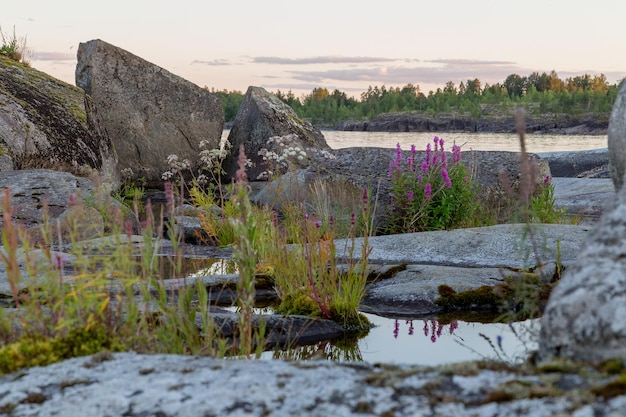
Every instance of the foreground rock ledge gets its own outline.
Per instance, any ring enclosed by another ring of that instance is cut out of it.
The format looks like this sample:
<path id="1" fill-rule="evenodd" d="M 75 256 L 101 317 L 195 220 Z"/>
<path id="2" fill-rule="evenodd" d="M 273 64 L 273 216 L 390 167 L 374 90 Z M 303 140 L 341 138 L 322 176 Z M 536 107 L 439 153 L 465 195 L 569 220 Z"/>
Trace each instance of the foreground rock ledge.
<path id="1" fill-rule="evenodd" d="M 0 412 L 13 416 L 161 416 L 350 416 L 355 415 L 398 416 L 550 416 L 562 413 L 579 416 L 598 416 L 621 415 L 626 414 L 626 396 L 616 396 L 607 400 L 593 394 L 589 387 L 606 385 L 607 378 L 583 378 L 575 374 L 550 373 L 537 375 L 508 371 L 502 366 L 482 370 L 474 363 L 432 369 L 409 366 L 379 366 L 357 363 L 220 360 L 211 358 L 170 355 L 139 355 L 134 353 L 100 354 L 89 357 L 77 358 L 45 367 L 28 369 L 0 378 Z"/>

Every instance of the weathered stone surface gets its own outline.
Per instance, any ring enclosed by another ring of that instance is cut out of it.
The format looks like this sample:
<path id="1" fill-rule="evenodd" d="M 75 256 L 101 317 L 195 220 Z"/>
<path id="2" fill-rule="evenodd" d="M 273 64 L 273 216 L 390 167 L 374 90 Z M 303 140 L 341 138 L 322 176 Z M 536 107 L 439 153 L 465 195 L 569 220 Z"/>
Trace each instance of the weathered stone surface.
<path id="1" fill-rule="evenodd" d="M 43 208 L 46 203 L 50 218 L 57 218 L 68 208 L 70 201 L 70 196 L 74 195 L 84 201 L 94 196 L 95 187 L 92 181 L 85 178 L 75 176 L 70 173 L 43 169 L 27 170 L 0 172 L 0 190 L 10 189 L 12 205 L 14 209 L 13 218 L 28 228 L 43 222 Z"/>
<path id="2" fill-rule="evenodd" d="M 45 367 L 30 368 L 0 378 L 2 389 L 0 409 L 15 417 L 61 415 L 65 417 L 144 416 L 277 416 L 309 416 L 314 417 L 366 415 L 408 417 L 478 417 L 509 416 L 546 417 L 560 415 L 607 417 L 626 414 L 626 396 L 620 394 L 608 399 L 592 393 L 593 384 L 609 382 L 596 376 L 586 379 L 574 373 L 554 372 L 546 374 L 536 374 L 522 371 L 481 369 L 479 365 L 463 364 L 435 368 L 315 361 L 304 362 L 224 360 L 174 355 L 141 355 L 133 353 L 102 354 L 72 359 Z"/>
<path id="3" fill-rule="evenodd" d="M 536 224 L 530 225 L 534 242 L 525 224 L 503 224 L 486 227 L 402 234 L 370 237 L 367 244 L 373 249 L 368 258 L 372 263 L 397 263 L 460 266 L 468 268 L 529 268 L 544 262 L 556 262 L 558 257 L 565 266 L 572 263 L 577 257 L 581 245 L 589 230 L 589 226 L 549 224 Z M 360 256 L 364 238 L 355 238 L 354 243 L 354 252 L 356 259 Z M 336 248 L 350 248 L 352 240 L 337 240 Z M 338 250 L 337 256 L 347 256 L 347 254 Z M 560 244 L 560 253 L 557 253 L 557 240 Z"/>
<path id="4" fill-rule="evenodd" d="M 580 216 L 582 220 L 591 221 L 597 221 L 605 210 L 609 206 L 613 203 L 615 196 L 615 191 L 613 183 L 609 178 L 552 178 L 551 181 L 554 187 L 555 208 L 563 208 L 567 209 L 567 213 L 572 216 Z"/>
<path id="5" fill-rule="evenodd" d="M 547 161 L 549 165 L 551 173 L 553 177 L 578 177 L 588 172 L 607 166 L 609 162 L 608 152 L 608 148 L 598 149 L 578 151 L 558 152 L 542 152 L 537 154 L 541 159 Z"/>
<path id="6" fill-rule="evenodd" d="M 624 182 L 624 177 L 626 170 L 626 83 L 622 82 L 611 113 L 607 135 L 608 139 L 609 157 L 609 171 L 615 186 L 616 190 L 621 189 Z"/>
<path id="7" fill-rule="evenodd" d="M 485 286 L 493 287 L 504 283 L 504 279 L 516 273 L 506 268 L 476 268 L 454 267 L 438 265 L 417 265 L 407 265 L 405 269 L 396 273 L 393 277 L 375 282 L 369 286 L 360 307 L 361 311 L 381 315 L 409 315 L 413 317 L 425 316 L 443 312 L 444 308 L 438 305 L 436 301 L 440 296 L 438 290 L 439 285 L 447 285 L 457 292 L 472 290 Z M 545 267 L 545 272 L 544 276 L 547 282 L 551 279 L 554 268 Z M 486 306 L 477 305 L 472 308 L 485 308 Z"/>
<path id="8" fill-rule="evenodd" d="M 614 208 L 604 214 L 600 222 L 589 235 L 574 263 L 566 269 L 560 282 L 553 291 L 543 317 L 539 353 L 542 358 L 563 357 L 578 360 L 608 359 L 616 357 L 626 361 L 626 322 L 623 318 L 626 314 L 626 189 L 621 188 Z"/>
<path id="9" fill-rule="evenodd" d="M 254 165 L 247 170 L 248 178 L 253 180 L 269 168 L 259 153 L 262 147 L 281 155 L 283 150 L 275 144 L 267 144 L 268 139 L 276 136 L 281 137 L 293 134 L 298 137 L 292 141 L 292 146 L 297 146 L 303 150 L 308 150 L 309 155 L 315 151 L 329 149 L 321 131 L 300 118 L 289 106 L 276 97 L 260 87 L 249 87 L 238 112 L 229 135 L 228 140 L 232 146 L 231 154 L 225 159 L 224 166 L 229 178 L 233 177 L 236 170 L 240 144 L 244 145 L 246 155 Z"/>
<path id="10" fill-rule="evenodd" d="M 91 97 L 118 154 L 120 169 L 131 168 L 133 172 L 132 179 L 144 178 L 151 185 L 162 183 L 161 176 L 168 168 L 166 161 L 168 155 L 175 154 L 182 160 L 198 161 L 201 140 L 208 141 L 209 149 L 219 147 L 224 121 L 224 114 L 220 98 L 206 90 L 126 51 L 100 40 L 92 40 L 79 45 L 76 72 L 76 83 Z"/>
<path id="11" fill-rule="evenodd" d="M 1 169 L 6 170 L 11 167 L 15 169 L 48 168 L 76 173 L 87 167 L 96 169 L 105 177 L 116 183 L 118 177 L 116 156 L 106 132 L 101 126 L 101 121 L 96 113 L 89 111 L 92 104 L 81 89 L 63 82 L 34 69 L 23 65 L 0 55 L 0 145 L 3 151 L 3 159 L 10 157 L 12 164 L 4 161 Z"/>

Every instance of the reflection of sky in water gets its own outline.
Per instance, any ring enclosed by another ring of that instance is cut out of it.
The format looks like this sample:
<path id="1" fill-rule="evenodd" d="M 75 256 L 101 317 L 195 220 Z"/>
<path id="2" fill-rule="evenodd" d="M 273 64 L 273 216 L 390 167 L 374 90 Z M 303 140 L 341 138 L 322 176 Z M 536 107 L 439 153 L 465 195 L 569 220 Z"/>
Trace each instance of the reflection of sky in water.
<path id="1" fill-rule="evenodd" d="M 412 331 L 410 323 L 403 319 L 398 320 L 397 338 L 393 336 L 397 326 L 395 320 L 371 315 L 367 317 L 377 326 L 371 329 L 369 334 L 359 341 L 359 347 L 363 360 L 370 363 L 387 363 L 429 365 L 475 360 L 484 358 L 497 359 L 499 354 L 502 359 L 508 361 L 522 361 L 530 350 L 537 348 L 531 333 L 537 333 L 539 329 L 538 321 L 528 321 L 513 324 L 517 337 L 507 324 L 499 323 L 472 323 L 457 321 L 458 327 L 451 332 L 450 324 L 444 325 L 438 337 L 438 323 L 424 320 L 412 320 Z M 498 346 L 498 336 L 501 336 L 501 350 Z M 496 351 L 490 346 L 489 341 L 494 345 Z"/>

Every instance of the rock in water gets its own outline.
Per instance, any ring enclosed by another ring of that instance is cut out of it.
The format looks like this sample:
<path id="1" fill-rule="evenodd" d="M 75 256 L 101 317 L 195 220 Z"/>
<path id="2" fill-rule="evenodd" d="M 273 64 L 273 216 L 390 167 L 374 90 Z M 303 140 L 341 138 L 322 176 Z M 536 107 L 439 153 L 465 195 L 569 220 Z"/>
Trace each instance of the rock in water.
<path id="1" fill-rule="evenodd" d="M 624 181 L 624 176 L 626 169 L 626 83 L 622 83 L 614 104 L 610 120 L 607 134 L 608 138 L 609 158 L 609 171 L 617 192 L 621 189 Z"/>
<path id="2" fill-rule="evenodd" d="M 606 213 L 582 246 L 582 250 L 574 264 L 565 269 L 562 279 L 552 292 L 543 317 L 539 349 L 540 360 L 561 357 L 576 360 L 599 360 L 615 358 L 626 360 L 626 283 L 626 191 L 623 187 L 619 194 L 614 208 Z"/>
<path id="3" fill-rule="evenodd" d="M 290 107 L 279 99 L 262 88 L 250 86 L 246 93 L 236 117 L 228 138 L 231 145 L 232 152 L 225 161 L 225 169 L 229 177 L 233 177 L 237 168 L 237 160 L 240 144 L 244 145 L 246 156 L 252 161 L 253 165 L 247 172 L 248 178 L 254 180 L 268 168 L 259 152 L 263 147 L 276 152 L 279 156 L 283 150 L 267 144 L 268 138 L 276 136 L 281 137 L 292 135 L 297 136 L 288 144 L 309 152 L 329 148 L 321 131 L 300 118 Z"/>
<path id="4" fill-rule="evenodd" d="M 162 175 L 167 169 L 167 156 L 174 153 L 182 160 L 197 161 L 200 150 L 200 141 L 207 140 L 209 149 L 219 147 L 224 123 L 224 114 L 221 99 L 208 91 L 126 51 L 100 40 L 93 40 L 79 45 L 76 72 L 76 83 L 91 97 L 118 154 L 120 169 L 133 169 L 132 179 L 142 178 L 149 184 L 160 184 Z"/>

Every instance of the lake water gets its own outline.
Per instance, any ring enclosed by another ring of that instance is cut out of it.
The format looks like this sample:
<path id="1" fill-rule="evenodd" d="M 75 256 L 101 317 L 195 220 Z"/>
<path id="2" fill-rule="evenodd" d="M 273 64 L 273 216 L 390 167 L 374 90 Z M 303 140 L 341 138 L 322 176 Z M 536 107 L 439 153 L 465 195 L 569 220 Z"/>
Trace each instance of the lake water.
<path id="1" fill-rule="evenodd" d="M 519 151 L 519 137 L 514 134 L 492 133 L 416 133 L 404 132 L 400 133 L 378 132 L 361 132 L 323 131 L 327 143 L 334 149 L 350 147 L 374 147 L 395 148 L 399 142 L 403 150 L 408 150 L 413 143 L 418 150 L 423 150 L 428 143 L 432 143 L 434 135 L 444 139 L 449 151 L 455 142 L 465 151 L 470 150 L 495 151 Z M 527 151 L 533 153 L 559 151 L 569 151 L 599 149 L 607 147 L 607 135 L 539 135 L 527 134 L 526 139 Z"/>
<path id="2" fill-rule="evenodd" d="M 395 148 L 399 142 L 403 150 L 408 150 L 413 143 L 418 150 L 424 150 L 428 143 L 432 144 L 433 138 L 437 136 L 445 140 L 446 147 L 449 151 L 454 143 L 462 147 L 464 151 L 472 150 L 493 151 L 519 151 L 519 138 L 516 134 L 496 133 L 437 133 L 429 132 L 425 133 L 411 132 L 362 132 L 323 130 L 322 132 L 329 146 L 334 149 L 353 147 L 374 147 Z M 526 141 L 527 151 L 532 153 L 562 151 L 570 151 L 600 149 L 607 147 L 607 135 L 560 135 L 526 134 Z M 222 140 L 227 139 L 230 130 L 223 130 Z"/>

